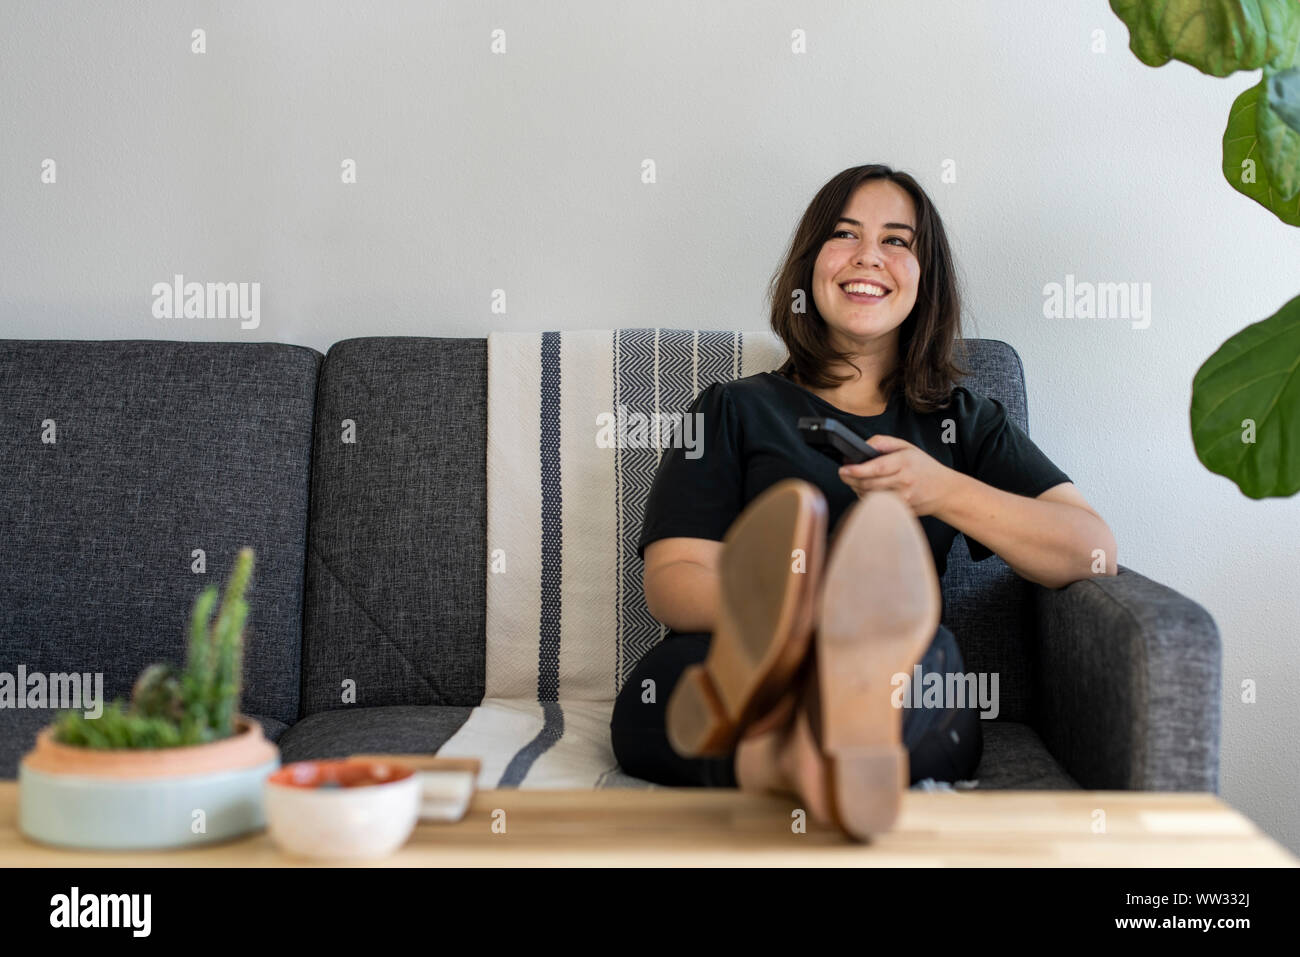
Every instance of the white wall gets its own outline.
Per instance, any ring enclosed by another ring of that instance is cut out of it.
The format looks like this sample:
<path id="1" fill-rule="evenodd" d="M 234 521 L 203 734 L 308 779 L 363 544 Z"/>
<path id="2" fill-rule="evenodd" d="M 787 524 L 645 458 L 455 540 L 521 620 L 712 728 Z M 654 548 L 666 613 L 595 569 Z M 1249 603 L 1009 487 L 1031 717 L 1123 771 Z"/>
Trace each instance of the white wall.
<path id="1" fill-rule="evenodd" d="M 915 173 L 944 215 L 968 289 L 969 334 L 1010 341 L 1026 362 L 1033 434 L 1116 530 L 1121 563 L 1193 596 L 1213 614 L 1224 636 L 1222 796 L 1291 848 L 1300 850 L 1300 692 L 1297 502 L 1251 500 L 1197 463 L 1188 428 L 1189 385 L 1197 368 L 1228 336 L 1300 294 L 1300 234 L 1230 188 L 1220 174 L 1220 140 L 1232 99 L 1258 75 L 1213 79 L 1177 63 L 1150 70 L 1127 50 L 1127 31 L 1103 0 L 1084 2 L 614 2 L 101 4 L 5 1 L 0 8 L 0 337 L 275 340 L 317 347 L 358 335 L 481 336 L 492 329 L 637 327 L 763 328 L 763 290 L 805 205 L 824 181 L 844 167 L 881 160 Z M 153 318 L 151 287 L 178 272 L 192 280 L 261 282 L 261 323 Z M 1043 286 L 1069 274 L 1079 280 L 1150 282 L 1153 321 L 1044 319 Z M 1258 682 L 1258 703 L 1239 703 L 1244 678 Z M 358 183 L 339 182 L 343 159 L 356 159 Z M 190 53 L 193 28 L 207 30 L 207 53 Z M 40 183 L 43 159 L 57 160 L 57 184 Z M 507 314 L 491 312 L 491 290 L 507 290 Z M 791 31 L 807 31 L 807 54 L 791 53 Z M 505 30 L 507 54 L 490 52 L 492 30 Z M 639 180 L 645 158 L 657 164 L 657 183 Z M 1105 30 L 1105 53 L 1092 52 L 1093 30 Z M 955 161 L 956 183 L 940 179 L 946 159 Z"/>

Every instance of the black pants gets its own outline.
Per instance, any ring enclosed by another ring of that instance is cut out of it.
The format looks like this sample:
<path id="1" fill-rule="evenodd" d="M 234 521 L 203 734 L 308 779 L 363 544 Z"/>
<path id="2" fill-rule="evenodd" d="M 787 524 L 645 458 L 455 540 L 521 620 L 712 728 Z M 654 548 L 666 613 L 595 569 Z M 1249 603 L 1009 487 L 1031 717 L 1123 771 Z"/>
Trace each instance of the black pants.
<path id="1" fill-rule="evenodd" d="M 636 665 L 617 697 L 611 718 L 611 734 L 614 753 L 625 773 L 653 782 L 676 786 L 737 787 L 733 753 L 722 757 L 689 758 L 678 755 L 667 740 L 664 715 L 671 691 L 688 665 L 704 661 L 711 639 L 710 633 L 680 633 L 672 631 Z M 912 784 L 927 778 L 950 782 L 972 778 L 984 746 L 977 702 L 965 708 L 905 707 L 902 740 L 909 753 Z M 964 664 L 953 634 L 941 624 L 921 662 L 923 673 L 964 672 Z M 643 682 L 648 678 L 654 680 L 655 702 L 643 703 Z"/>

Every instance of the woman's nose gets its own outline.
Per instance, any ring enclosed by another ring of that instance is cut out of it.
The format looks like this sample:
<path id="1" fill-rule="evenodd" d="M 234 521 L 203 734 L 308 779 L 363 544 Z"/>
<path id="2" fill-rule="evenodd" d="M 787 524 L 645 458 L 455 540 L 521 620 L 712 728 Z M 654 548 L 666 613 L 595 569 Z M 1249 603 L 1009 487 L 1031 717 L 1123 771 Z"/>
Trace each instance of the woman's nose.
<path id="1" fill-rule="evenodd" d="M 878 265 L 882 265 L 882 258 L 877 248 L 873 246 L 860 250 L 856 260 L 859 265 L 868 262 Z"/>

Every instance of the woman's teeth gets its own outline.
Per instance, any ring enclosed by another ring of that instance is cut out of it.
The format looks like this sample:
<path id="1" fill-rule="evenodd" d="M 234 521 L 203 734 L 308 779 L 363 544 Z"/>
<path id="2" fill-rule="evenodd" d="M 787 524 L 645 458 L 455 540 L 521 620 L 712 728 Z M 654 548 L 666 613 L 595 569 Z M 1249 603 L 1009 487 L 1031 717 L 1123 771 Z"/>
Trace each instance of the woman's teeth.
<path id="1" fill-rule="evenodd" d="M 863 301 L 873 301 L 881 299 L 888 294 L 888 290 L 878 285 L 869 283 L 848 283 L 841 287 L 851 299 Z"/>

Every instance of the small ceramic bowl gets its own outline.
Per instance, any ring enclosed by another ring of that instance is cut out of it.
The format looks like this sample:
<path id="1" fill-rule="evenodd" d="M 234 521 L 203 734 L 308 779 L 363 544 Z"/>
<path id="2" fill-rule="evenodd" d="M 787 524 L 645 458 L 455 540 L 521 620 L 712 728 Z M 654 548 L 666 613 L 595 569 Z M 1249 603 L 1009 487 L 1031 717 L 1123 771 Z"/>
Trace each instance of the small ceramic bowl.
<path id="1" fill-rule="evenodd" d="M 396 851 L 408 839 L 419 817 L 422 794 L 421 782 L 414 768 L 384 761 L 349 759 L 345 760 L 293 762 L 267 777 L 265 789 L 265 809 L 268 834 L 284 852 L 304 857 L 335 859 L 362 859 L 383 857 Z"/>

